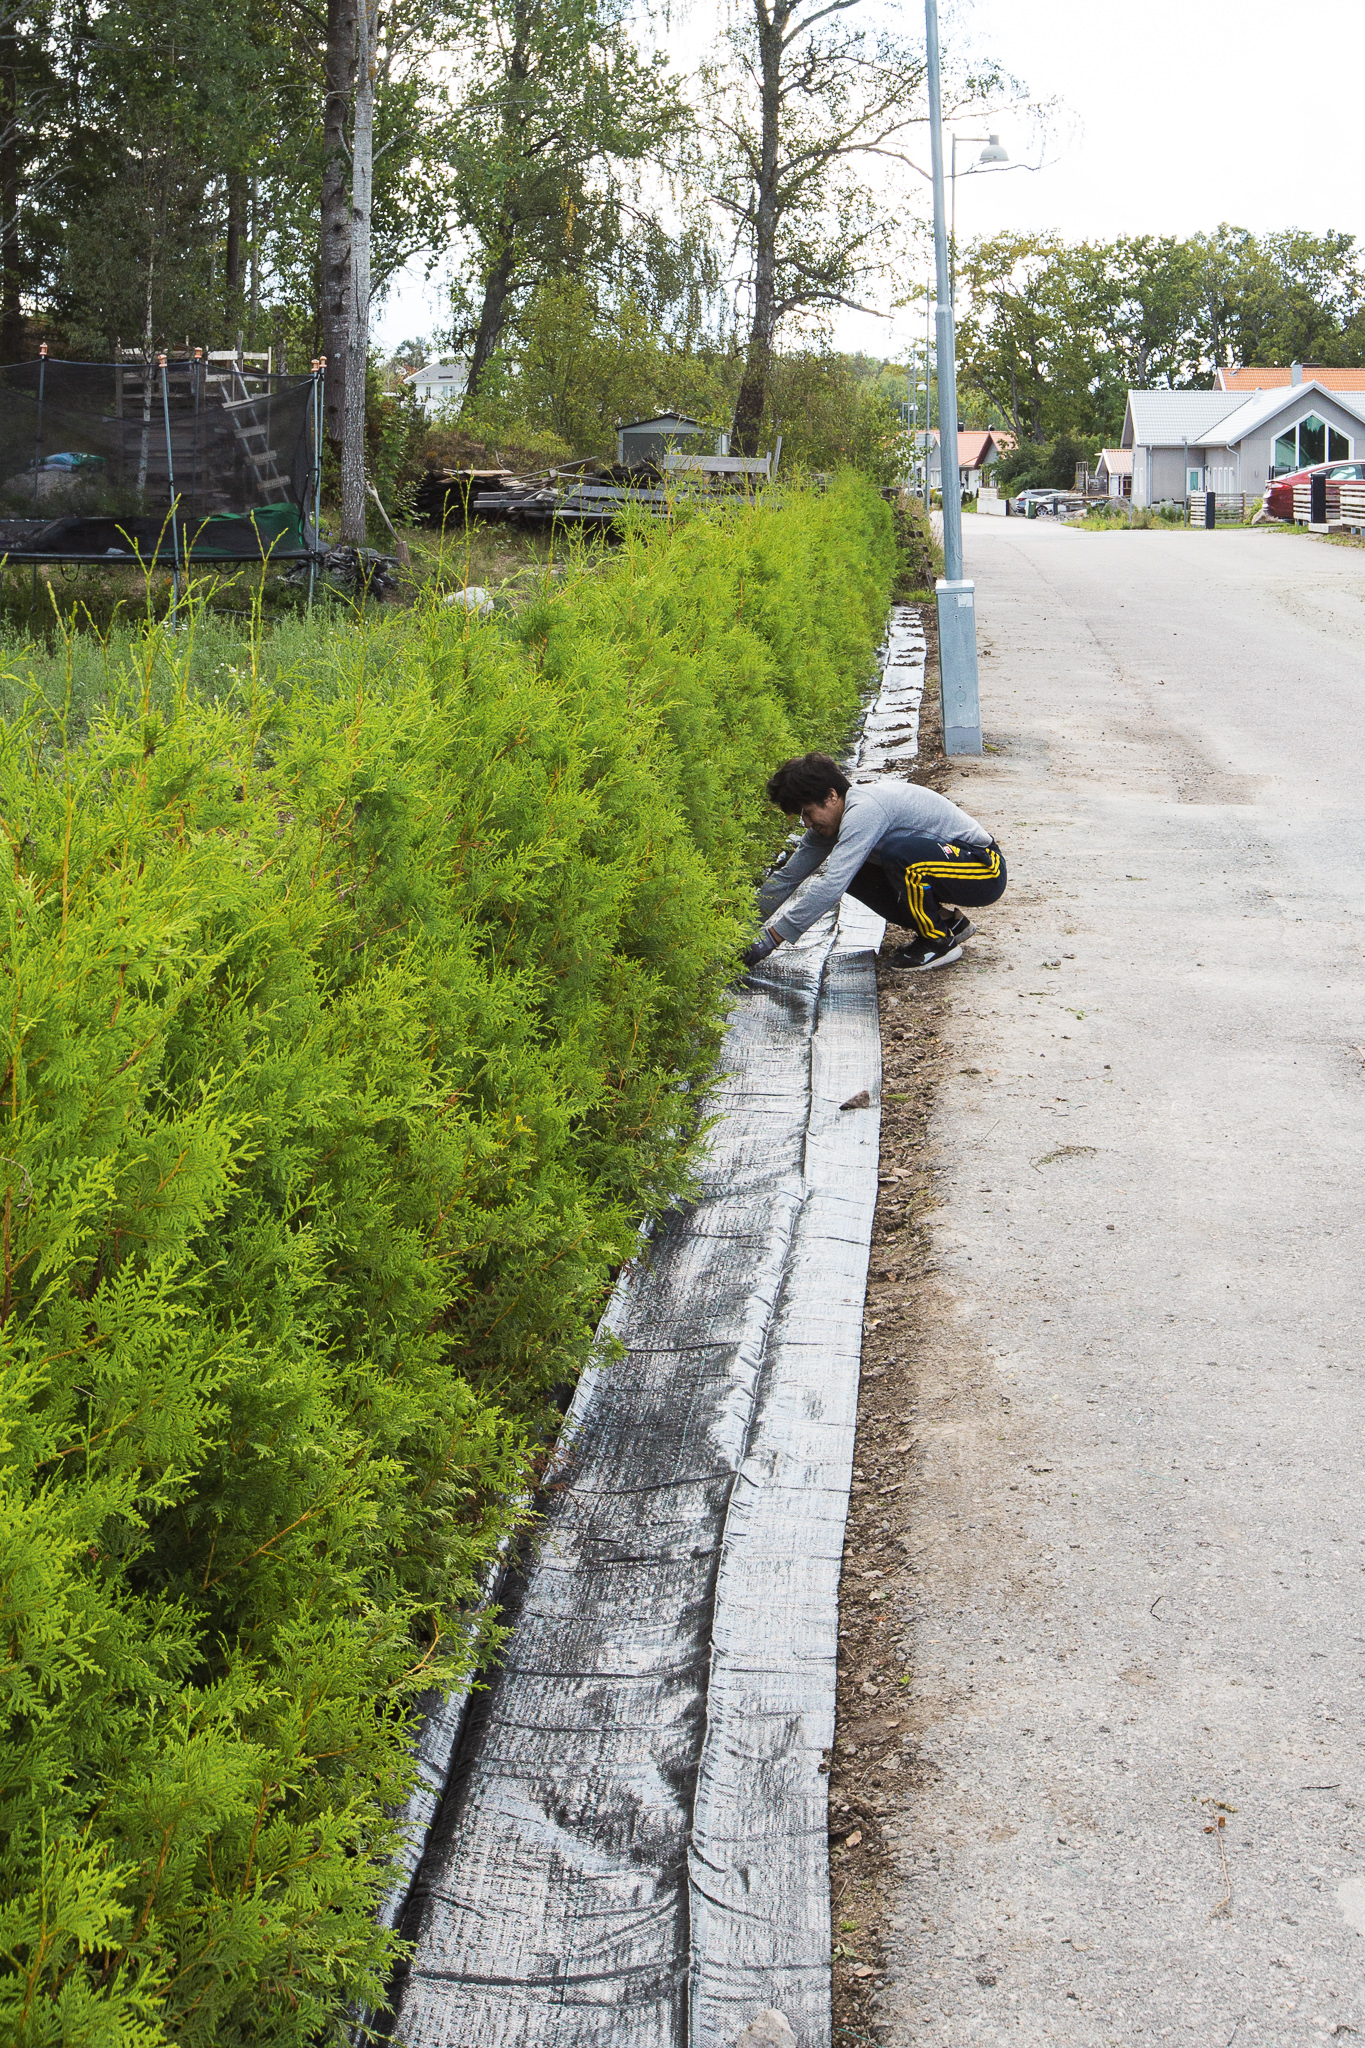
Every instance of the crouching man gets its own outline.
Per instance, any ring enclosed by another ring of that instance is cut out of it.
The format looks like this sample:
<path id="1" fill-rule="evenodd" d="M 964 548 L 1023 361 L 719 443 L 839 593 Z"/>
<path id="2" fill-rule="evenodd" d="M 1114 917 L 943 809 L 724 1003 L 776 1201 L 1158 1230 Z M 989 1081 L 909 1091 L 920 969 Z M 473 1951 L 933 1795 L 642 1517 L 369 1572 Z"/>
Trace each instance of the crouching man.
<path id="1" fill-rule="evenodd" d="M 766 784 L 769 801 L 789 815 L 798 814 L 807 830 L 796 850 L 765 883 L 758 897 L 765 927 L 743 956 L 745 966 L 754 966 L 785 941 L 793 941 L 848 893 L 892 924 L 914 930 L 919 936 L 890 955 L 891 967 L 927 971 L 957 961 L 975 928 L 962 910 L 993 904 L 1004 894 L 1007 878 L 1003 854 L 985 828 L 945 797 L 923 786 L 888 778 L 855 787 L 829 755 L 810 753 L 784 762 Z M 804 883 L 797 901 L 779 911 Z"/>

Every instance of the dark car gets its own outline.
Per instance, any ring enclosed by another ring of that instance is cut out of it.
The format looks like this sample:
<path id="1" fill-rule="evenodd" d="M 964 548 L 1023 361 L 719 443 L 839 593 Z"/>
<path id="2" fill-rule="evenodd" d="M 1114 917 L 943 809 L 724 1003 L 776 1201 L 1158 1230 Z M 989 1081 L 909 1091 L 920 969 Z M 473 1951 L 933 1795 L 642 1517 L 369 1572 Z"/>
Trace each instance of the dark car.
<path id="1" fill-rule="evenodd" d="M 1270 518 L 1292 521 L 1294 516 L 1294 485 L 1308 483 L 1314 476 L 1326 475 L 1329 481 L 1365 481 L 1365 462 L 1348 461 L 1319 464 L 1274 477 L 1267 482 L 1263 494 L 1263 513 Z"/>

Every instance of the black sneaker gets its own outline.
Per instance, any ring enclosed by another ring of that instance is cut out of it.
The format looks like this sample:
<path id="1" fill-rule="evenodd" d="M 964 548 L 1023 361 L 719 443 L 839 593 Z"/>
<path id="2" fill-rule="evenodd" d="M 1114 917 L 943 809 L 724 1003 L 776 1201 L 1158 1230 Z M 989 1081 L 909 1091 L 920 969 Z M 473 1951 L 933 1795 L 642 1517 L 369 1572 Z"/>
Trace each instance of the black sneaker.
<path id="1" fill-rule="evenodd" d="M 894 950 L 886 963 L 893 970 L 926 971 L 955 962 L 962 957 L 962 948 L 951 931 L 946 941 L 933 942 L 920 937 L 908 946 Z"/>
<path id="2" fill-rule="evenodd" d="M 950 937 L 953 943 L 960 944 L 976 935 L 976 928 L 965 914 L 961 914 L 950 926 Z"/>

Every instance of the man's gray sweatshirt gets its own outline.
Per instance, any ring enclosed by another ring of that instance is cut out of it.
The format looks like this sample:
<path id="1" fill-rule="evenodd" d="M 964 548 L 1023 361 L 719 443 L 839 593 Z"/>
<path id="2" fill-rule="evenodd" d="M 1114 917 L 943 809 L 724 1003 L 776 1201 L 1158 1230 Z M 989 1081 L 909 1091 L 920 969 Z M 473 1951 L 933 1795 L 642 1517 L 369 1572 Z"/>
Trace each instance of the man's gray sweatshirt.
<path id="1" fill-rule="evenodd" d="M 917 850 L 912 843 L 929 839 L 939 843 L 988 847 L 992 836 L 974 819 L 942 795 L 919 785 L 889 779 L 849 788 L 837 837 L 832 840 L 807 831 L 788 862 L 764 883 L 759 896 L 760 913 L 773 932 L 790 943 L 839 901 L 865 862 L 879 864 L 894 876 L 904 872 Z M 792 908 L 775 917 L 772 913 L 792 896 L 808 877 L 814 877 Z"/>

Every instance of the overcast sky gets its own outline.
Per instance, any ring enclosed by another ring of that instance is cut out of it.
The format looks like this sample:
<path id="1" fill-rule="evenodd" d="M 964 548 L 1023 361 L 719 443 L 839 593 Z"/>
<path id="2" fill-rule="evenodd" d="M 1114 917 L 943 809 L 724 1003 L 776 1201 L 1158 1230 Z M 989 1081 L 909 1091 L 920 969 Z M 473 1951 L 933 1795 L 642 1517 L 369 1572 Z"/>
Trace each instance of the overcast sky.
<path id="1" fill-rule="evenodd" d="M 1013 228 L 1108 239 L 1126 233 L 1189 233 L 1227 221 L 1260 233 L 1285 226 L 1365 234 L 1356 98 L 1365 50 L 1365 7 L 1360 0 L 1308 0 L 1296 7 L 1250 0 L 1141 0 L 942 0 L 945 38 L 992 57 L 1037 99 L 1059 102 L 1051 133 L 1042 148 L 1025 118 L 1000 116 L 1001 141 L 1015 159 L 1044 162 L 1043 169 L 961 175 L 980 145 L 958 144 L 957 228 L 960 240 Z M 428 296 L 414 278 L 395 293 L 376 321 L 378 344 L 389 347 L 436 324 Z M 846 315 L 835 338 L 840 346 L 899 356 L 907 331 L 906 314 L 889 321 Z M 903 10 L 877 10 L 908 33 L 923 36 L 923 11 L 911 1 Z M 694 0 L 687 17 L 687 54 L 695 51 L 709 0 Z M 962 133 L 984 133 L 984 124 L 967 123 Z"/>

